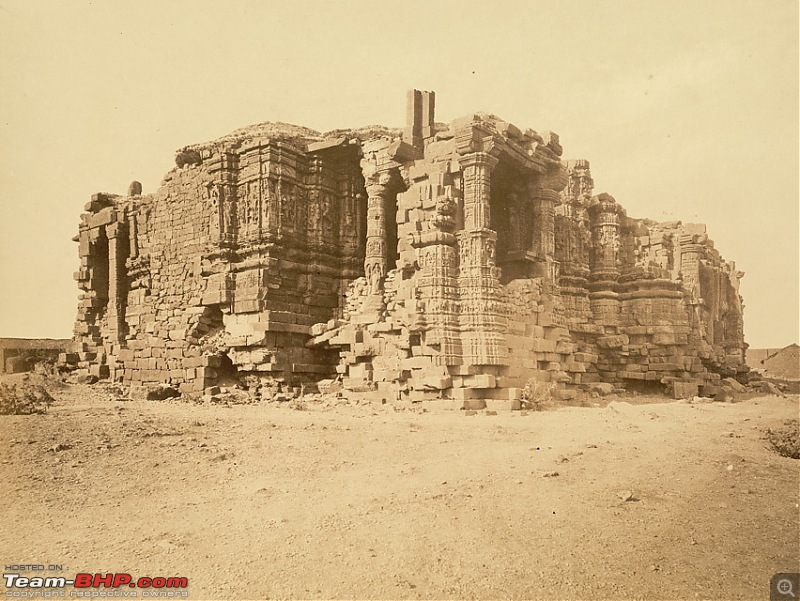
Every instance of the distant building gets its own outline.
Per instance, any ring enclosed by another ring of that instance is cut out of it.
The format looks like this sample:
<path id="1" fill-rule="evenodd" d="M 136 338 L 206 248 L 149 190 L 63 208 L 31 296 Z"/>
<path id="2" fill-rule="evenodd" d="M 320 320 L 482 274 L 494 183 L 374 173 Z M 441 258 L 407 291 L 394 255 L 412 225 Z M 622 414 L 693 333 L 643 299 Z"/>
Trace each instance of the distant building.
<path id="1" fill-rule="evenodd" d="M 780 349 L 747 349 L 746 356 L 747 360 L 747 364 L 750 368 L 765 370 L 767 374 L 776 377 L 792 379 L 800 379 L 800 346 L 797 344 L 792 344 Z"/>

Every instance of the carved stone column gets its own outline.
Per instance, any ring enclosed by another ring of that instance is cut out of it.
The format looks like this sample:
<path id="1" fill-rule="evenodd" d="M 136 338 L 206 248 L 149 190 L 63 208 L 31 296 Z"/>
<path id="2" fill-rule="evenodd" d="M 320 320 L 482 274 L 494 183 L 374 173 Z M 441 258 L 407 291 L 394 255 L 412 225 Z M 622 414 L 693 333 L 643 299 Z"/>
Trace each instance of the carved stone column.
<path id="1" fill-rule="evenodd" d="M 613 326 L 619 325 L 620 313 L 619 296 L 615 288 L 620 274 L 619 268 L 620 234 L 619 214 L 623 211 L 609 194 L 601 194 L 594 198 L 589 210 L 591 220 L 592 242 L 590 257 L 590 305 L 594 322 L 600 325 Z"/>
<path id="2" fill-rule="evenodd" d="M 462 353 L 458 312 L 459 291 L 458 286 L 458 255 L 456 236 L 452 233 L 456 226 L 454 217 L 457 207 L 454 197 L 458 197 L 458 191 L 449 185 L 444 188 L 444 194 L 437 199 L 435 215 L 429 220 L 430 229 L 414 232 L 411 236 L 411 246 L 416 249 L 417 262 L 419 266 L 418 283 L 419 296 L 416 309 L 417 321 L 414 329 L 419 332 L 426 346 L 438 349 L 439 353 L 432 356 L 436 365 L 458 365 L 461 361 Z"/>
<path id="3" fill-rule="evenodd" d="M 700 261 L 704 254 L 704 243 L 708 237 L 704 235 L 690 235 L 684 234 L 679 238 L 680 250 L 680 272 L 683 283 L 683 287 L 690 293 L 693 301 L 697 301 L 700 297 L 699 281 L 700 269 Z"/>
<path id="4" fill-rule="evenodd" d="M 464 231 L 459 234 L 460 264 L 460 288 L 461 308 L 460 321 L 464 364 L 481 365 L 507 365 L 507 348 L 504 338 L 504 319 L 500 310 L 499 275 L 495 257 L 497 235 L 490 227 L 491 172 L 498 162 L 497 158 L 483 152 L 464 154 L 459 160 L 463 170 L 464 186 Z"/>
<path id="5" fill-rule="evenodd" d="M 615 282 L 619 276 L 620 227 L 619 218 L 620 207 L 610 195 L 600 194 L 590 209 L 593 248 L 591 255 L 591 275 L 593 281 Z"/>
<path id="6" fill-rule="evenodd" d="M 108 240 L 108 299 L 107 320 L 109 332 L 114 342 L 120 342 L 124 340 L 125 330 L 126 293 L 125 286 L 125 263 L 127 259 L 127 251 L 123 243 L 127 235 L 124 224 L 114 223 L 105 227 Z"/>
<path id="7" fill-rule="evenodd" d="M 367 206 L 367 222 L 364 270 L 369 287 L 370 296 L 383 295 L 383 282 L 386 275 L 388 259 L 386 235 L 386 202 L 389 186 L 389 176 L 385 173 L 378 173 L 367 183 L 366 190 L 368 195 Z"/>
<path id="8" fill-rule="evenodd" d="M 460 162 L 463 170 L 464 184 L 464 230 L 489 229 L 491 222 L 490 196 L 491 192 L 491 173 L 498 162 L 497 158 L 487 153 L 477 152 L 462 156 Z"/>

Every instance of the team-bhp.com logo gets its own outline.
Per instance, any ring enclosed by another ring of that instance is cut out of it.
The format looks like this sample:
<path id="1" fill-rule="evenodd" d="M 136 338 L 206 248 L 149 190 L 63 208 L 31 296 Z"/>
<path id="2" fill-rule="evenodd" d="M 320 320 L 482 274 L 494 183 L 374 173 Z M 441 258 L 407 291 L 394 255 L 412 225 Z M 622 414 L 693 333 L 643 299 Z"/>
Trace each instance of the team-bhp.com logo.
<path id="1" fill-rule="evenodd" d="M 42 598 L 63 597 L 67 596 L 65 588 L 71 586 L 78 590 L 69 591 L 68 596 L 75 597 L 138 597 L 138 591 L 130 589 L 141 589 L 141 597 L 188 597 L 187 589 L 189 580 L 185 577 L 149 577 L 145 576 L 134 579 L 130 574 L 124 573 L 93 574 L 85 573 L 77 573 L 74 578 L 56 577 L 23 576 L 17 573 L 3 573 L 6 590 L 5 597 L 28 598 L 37 597 Z"/>

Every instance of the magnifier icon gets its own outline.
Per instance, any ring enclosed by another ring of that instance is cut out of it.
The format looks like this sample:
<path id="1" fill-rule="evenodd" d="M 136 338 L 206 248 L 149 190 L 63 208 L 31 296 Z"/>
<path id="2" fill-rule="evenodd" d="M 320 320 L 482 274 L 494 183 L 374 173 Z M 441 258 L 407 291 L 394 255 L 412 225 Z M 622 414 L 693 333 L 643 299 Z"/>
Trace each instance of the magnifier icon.
<path id="1" fill-rule="evenodd" d="M 796 597 L 793 591 L 793 586 L 791 580 L 787 579 L 782 579 L 777 582 L 776 588 L 778 592 L 782 595 L 788 595 L 794 598 Z"/>

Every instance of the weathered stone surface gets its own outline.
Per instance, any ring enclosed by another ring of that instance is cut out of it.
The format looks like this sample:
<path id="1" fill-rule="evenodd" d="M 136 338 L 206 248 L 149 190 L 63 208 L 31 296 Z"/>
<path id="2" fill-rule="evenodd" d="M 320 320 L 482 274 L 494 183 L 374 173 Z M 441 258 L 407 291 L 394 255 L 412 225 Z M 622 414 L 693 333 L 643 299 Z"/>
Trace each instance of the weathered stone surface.
<path id="1" fill-rule="evenodd" d="M 628 383 L 672 385 L 676 395 L 696 394 L 699 387 L 745 370 L 740 271 L 719 256 L 702 225 L 631 218 L 612 195 L 595 192 L 588 160 L 564 160 L 558 135 L 520 128 L 490 115 L 474 114 L 445 125 L 434 121 L 435 94 L 412 90 L 405 130 L 376 127 L 325 134 L 286 124 L 263 122 L 210 143 L 185 147 L 176 154 L 176 165 L 155 193 L 145 195 L 132 183 L 127 197 L 98 193 L 87 206 L 78 231 L 80 266 L 75 276 L 81 291 L 72 350 L 61 357 L 65 367 L 143 387 L 163 383 L 190 395 L 235 381 L 267 397 L 291 395 L 318 380 L 323 388 L 412 402 L 448 399 L 471 406 L 514 402 L 526 384 L 540 385 L 550 391 L 591 387 L 612 390 Z"/>

